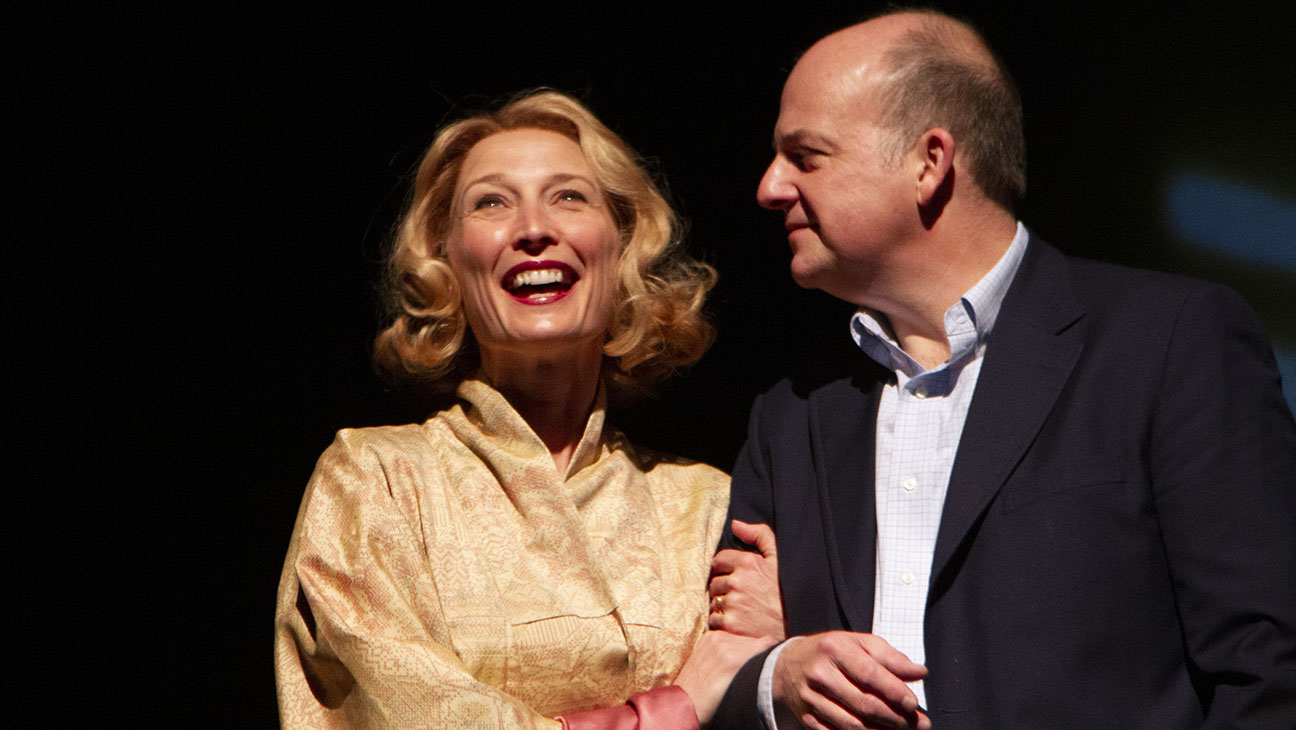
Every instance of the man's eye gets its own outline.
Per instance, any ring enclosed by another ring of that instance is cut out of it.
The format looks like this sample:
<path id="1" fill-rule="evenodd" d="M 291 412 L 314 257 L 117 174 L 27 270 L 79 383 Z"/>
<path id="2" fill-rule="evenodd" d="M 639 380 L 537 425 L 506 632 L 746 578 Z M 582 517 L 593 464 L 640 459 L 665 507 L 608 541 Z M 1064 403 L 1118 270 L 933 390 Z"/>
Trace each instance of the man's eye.
<path id="1" fill-rule="evenodd" d="M 804 171 L 813 167 L 816 153 L 808 150 L 798 150 L 788 154 L 789 161 L 799 169 Z"/>

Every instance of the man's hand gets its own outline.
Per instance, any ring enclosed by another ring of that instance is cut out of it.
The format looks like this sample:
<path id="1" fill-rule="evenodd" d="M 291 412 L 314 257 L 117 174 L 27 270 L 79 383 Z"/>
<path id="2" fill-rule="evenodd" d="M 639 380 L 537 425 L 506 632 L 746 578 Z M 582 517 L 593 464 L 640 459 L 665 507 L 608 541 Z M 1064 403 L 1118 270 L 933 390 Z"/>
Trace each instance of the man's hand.
<path id="1" fill-rule="evenodd" d="M 760 554 L 734 549 L 721 550 L 713 559 L 710 585 L 711 611 L 708 620 L 709 627 L 747 636 L 765 636 L 780 642 L 786 635 L 779 585 L 776 542 L 772 530 L 765 524 L 750 524 L 734 519 L 731 524 L 735 537 L 759 549 Z"/>
<path id="2" fill-rule="evenodd" d="M 925 678 L 926 668 L 914 663 L 879 637 L 870 634 L 836 631 L 803 637 L 786 645 L 778 657 L 772 684 L 774 701 L 786 707 L 809 729 L 828 728 L 840 730 L 863 728 L 914 728 L 926 730 L 931 727 L 930 719 L 918 709 L 917 697 L 904 683 Z"/>
<path id="3" fill-rule="evenodd" d="M 691 654 L 676 679 L 675 684 L 684 689 L 692 701 L 701 726 L 709 723 L 734 676 L 747 660 L 775 643 L 769 639 L 740 636 L 726 632 L 706 631 L 697 641 Z"/>

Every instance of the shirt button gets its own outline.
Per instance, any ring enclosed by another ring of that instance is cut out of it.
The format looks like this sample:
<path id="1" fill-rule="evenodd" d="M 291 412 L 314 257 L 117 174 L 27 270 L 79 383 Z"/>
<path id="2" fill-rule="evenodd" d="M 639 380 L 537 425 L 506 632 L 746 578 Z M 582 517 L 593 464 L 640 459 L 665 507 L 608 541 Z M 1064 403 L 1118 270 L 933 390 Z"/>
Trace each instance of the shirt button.
<path id="1" fill-rule="evenodd" d="M 911 571 L 904 571 L 900 577 L 902 583 L 906 586 L 912 584 L 914 577 Z"/>
<path id="2" fill-rule="evenodd" d="M 906 492 L 912 492 L 916 489 L 917 485 L 917 481 L 915 477 L 911 476 L 904 480 L 902 484 L 903 488 Z"/>
<path id="3" fill-rule="evenodd" d="M 914 389 L 913 393 L 916 397 L 920 399 L 927 398 L 928 392 L 925 386 L 919 386 Z"/>

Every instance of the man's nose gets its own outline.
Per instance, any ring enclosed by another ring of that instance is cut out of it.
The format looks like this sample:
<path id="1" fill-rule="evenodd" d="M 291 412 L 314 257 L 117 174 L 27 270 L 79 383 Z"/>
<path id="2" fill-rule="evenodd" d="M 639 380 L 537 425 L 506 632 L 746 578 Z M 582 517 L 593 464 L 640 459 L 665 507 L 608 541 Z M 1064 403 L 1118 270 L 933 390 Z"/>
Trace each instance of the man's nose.
<path id="1" fill-rule="evenodd" d="M 537 255 L 546 248 L 557 243 L 557 235 L 551 217 L 542 204 L 523 204 L 519 211 L 517 222 L 517 229 L 514 239 L 514 247 L 531 255 Z"/>
<path id="2" fill-rule="evenodd" d="M 766 170 L 759 183 L 757 191 L 757 200 L 759 205 L 769 209 L 782 210 L 787 208 L 795 201 L 796 191 L 787 178 L 787 162 L 777 155 Z"/>

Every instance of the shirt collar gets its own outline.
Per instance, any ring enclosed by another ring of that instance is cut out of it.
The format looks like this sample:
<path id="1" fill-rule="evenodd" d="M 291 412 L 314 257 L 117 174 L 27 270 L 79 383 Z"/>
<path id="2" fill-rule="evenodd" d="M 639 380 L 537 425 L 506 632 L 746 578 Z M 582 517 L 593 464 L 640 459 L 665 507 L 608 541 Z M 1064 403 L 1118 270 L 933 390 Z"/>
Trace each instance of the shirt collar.
<path id="1" fill-rule="evenodd" d="M 975 355 L 986 342 L 999 313 L 1004 298 L 1024 254 L 1029 236 L 1023 224 L 1018 221 L 1014 238 L 1000 260 L 945 313 L 944 322 L 951 349 L 950 360 L 932 371 L 948 368 L 958 369 Z M 888 369 L 899 371 L 910 378 L 924 373 L 924 368 L 903 351 L 873 314 L 862 308 L 851 317 L 850 332 L 857 345 L 873 359 Z"/>

